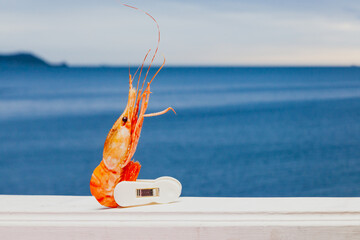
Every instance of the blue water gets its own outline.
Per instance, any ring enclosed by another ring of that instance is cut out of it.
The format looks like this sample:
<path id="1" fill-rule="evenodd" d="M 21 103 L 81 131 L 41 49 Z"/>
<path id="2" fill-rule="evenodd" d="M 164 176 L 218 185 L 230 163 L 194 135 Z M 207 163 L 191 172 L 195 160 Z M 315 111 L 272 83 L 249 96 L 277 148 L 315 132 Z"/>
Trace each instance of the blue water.
<path id="1" fill-rule="evenodd" d="M 183 196 L 360 196 L 360 68 L 333 68 L 329 67 L 315 68 L 169 68 L 164 69 L 152 84 L 152 92 L 148 112 L 158 111 L 171 106 L 178 112 L 145 119 L 140 141 L 134 158 L 142 164 L 139 178 L 155 178 L 166 175 L 175 177 L 183 183 Z M 107 133 L 126 105 L 128 86 L 128 68 L 14 68 L 0 70 L 0 194 L 30 194 L 89 195 L 89 180 L 93 170 L 101 162 L 103 144 Z"/>

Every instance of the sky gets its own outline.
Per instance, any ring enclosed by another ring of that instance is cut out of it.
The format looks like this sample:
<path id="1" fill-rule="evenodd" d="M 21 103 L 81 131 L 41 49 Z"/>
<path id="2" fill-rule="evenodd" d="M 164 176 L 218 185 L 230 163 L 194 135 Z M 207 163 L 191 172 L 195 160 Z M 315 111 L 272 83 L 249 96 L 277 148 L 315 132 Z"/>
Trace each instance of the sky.
<path id="1" fill-rule="evenodd" d="M 160 0 L 156 1 L 136 0 L 125 2 L 113 0 L 0 0 L 0 53 L 4 54 L 22 51 L 31 52 L 53 63 L 66 62 L 71 65 L 139 65 L 148 49 L 155 49 L 157 40 L 157 27 L 150 18 L 141 12 L 122 6 L 121 3 L 126 3 L 150 12 L 158 21 L 161 31 L 160 53 L 156 60 L 157 65 L 162 61 L 162 56 L 166 57 L 167 65 L 322 65 L 360 65 L 360 0 L 301 0 L 274 1 L 264 0 L 216 0 Z"/>

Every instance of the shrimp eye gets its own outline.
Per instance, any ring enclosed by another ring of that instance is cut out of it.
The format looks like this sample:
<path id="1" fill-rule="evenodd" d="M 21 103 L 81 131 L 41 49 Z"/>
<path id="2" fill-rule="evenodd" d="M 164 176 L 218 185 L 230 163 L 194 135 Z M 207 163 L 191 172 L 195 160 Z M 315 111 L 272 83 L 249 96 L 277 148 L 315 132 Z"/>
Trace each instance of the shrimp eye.
<path id="1" fill-rule="evenodd" d="M 122 119 L 123 123 L 125 124 L 127 122 L 128 118 L 124 116 Z"/>

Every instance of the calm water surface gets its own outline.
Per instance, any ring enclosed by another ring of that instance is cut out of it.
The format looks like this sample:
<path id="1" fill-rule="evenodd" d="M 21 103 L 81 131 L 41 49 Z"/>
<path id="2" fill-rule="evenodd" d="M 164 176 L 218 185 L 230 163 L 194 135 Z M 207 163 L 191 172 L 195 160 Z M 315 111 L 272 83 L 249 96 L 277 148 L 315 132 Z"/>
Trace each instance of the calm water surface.
<path id="1" fill-rule="evenodd" d="M 170 106 L 174 107 L 177 113 L 145 119 L 141 138 L 134 158 L 142 164 L 139 178 L 155 178 L 166 175 L 175 177 L 183 183 L 183 196 L 360 196 L 360 68 L 170 68 L 164 69 L 152 84 L 152 93 L 148 112 L 158 111 Z M 31 194 L 90 195 L 89 182 L 93 169 L 101 162 L 103 144 L 107 133 L 126 105 L 128 88 L 128 68 L 43 68 L 33 69 L 19 68 L 15 69 L 0 69 L 0 194 Z"/>

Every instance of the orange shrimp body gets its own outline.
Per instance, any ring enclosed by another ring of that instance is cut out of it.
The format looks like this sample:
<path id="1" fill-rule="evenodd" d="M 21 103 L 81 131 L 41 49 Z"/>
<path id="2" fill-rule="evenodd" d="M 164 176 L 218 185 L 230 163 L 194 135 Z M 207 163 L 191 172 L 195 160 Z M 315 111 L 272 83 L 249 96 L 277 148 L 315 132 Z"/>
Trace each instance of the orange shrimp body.
<path id="1" fill-rule="evenodd" d="M 121 181 L 135 181 L 140 170 L 140 165 L 137 161 L 136 163 L 130 161 L 136 148 L 138 138 L 141 130 L 143 117 L 141 117 L 138 122 L 137 113 L 138 105 L 135 105 L 136 95 L 136 90 L 132 88 L 132 80 L 130 75 L 130 86 L 128 103 L 122 115 L 117 120 L 109 132 L 105 141 L 103 153 L 103 159 L 99 165 L 95 168 L 90 181 L 90 189 L 91 193 L 99 202 L 101 204 L 108 207 L 118 207 L 112 194 L 117 183 Z"/>
<path id="2" fill-rule="evenodd" d="M 95 168 L 90 181 L 90 189 L 91 193 L 98 201 L 101 204 L 108 207 L 116 207 L 118 206 L 114 199 L 114 187 L 121 181 L 136 181 L 138 175 L 141 167 L 139 163 L 131 161 L 136 149 L 139 139 L 144 118 L 163 114 L 170 110 L 174 111 L 171 107 L 165 110 L 157 113 L 145 114 L 148 104 L 150 93 L 150 84 L 156 75 L 160 70 L 164 64 L 161 67 L 148 84 L 144 91 L 140 90 L 136 91 L 132 86 L 132 78 L 130 74 L 129 89 L 129 96 L 127 105 L 122 115 L 117 120 L 109 132 L 105 141 L 103 153 L 103 158 L 100 164 Z"/>
<path id="3" fill-rule="evenodd" d="M 99 165 L 95 168 L 90 181 L 90 189 L 91 193 L 98 201 L 101 204 L 108 207 L 117 207 L 118 205 L 114 199 L 114 187 L 121 181 L 136 181 L 138 175 L 141 167 L 139 163 L 131 160 L 136 150 L 142 128 L 144 117 L 150 117 L 163 114 L 171 110 L 175 112 L 172 108 L 168 108 L 163 111 L 157 113 L 145 114 L 147 108 L 150 95 L 150 84 L 165 64 L 165 59 L 161 66 L 148 83 L 144 90 L 143 90 L 149 71 L 157 52 L 160 40 L 160 33 L 159 26 L 154 18 L 146 12 L 131 6 L 123 4 L 128 7 L 141 11 L 150 16 L 157 25 L 158 31 L 158 42 L 157 47 L 149 65 L 142 84 L 141 89 L 139 89 L 139 83 L 144 64 L 150 51 L 149 50 L 144 59 L 140 70 L 136 90 L 132 84 L 134 79 L 129 73 L 129 93 L 127 105 L 124 111 L 114 124 L 109 132 L 105 141 L 103 153 L 103 158 Z"/>

